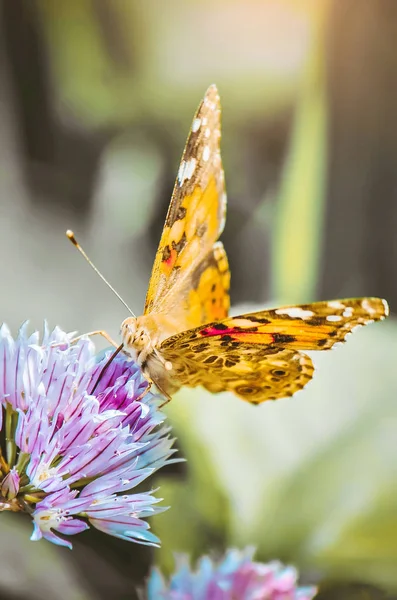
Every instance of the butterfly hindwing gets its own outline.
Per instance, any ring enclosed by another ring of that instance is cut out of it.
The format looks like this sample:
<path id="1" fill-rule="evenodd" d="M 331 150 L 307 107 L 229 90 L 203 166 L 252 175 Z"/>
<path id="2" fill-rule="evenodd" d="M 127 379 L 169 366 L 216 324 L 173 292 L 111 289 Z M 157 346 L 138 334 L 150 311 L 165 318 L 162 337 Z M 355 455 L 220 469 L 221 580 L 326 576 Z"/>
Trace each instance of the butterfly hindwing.
<path id="1" fill-rule="evenodd" d="M 173 314 L 178 314 L 183 301 L 186 307 L 184 322 L 188 328 L 193 328 L 201 324 L 215 320 L 221 320 L 227 317 L 230 304 L 229 294 L 230 280 L 230 274 L 227 257 L 222 242 L 217 242 L 210 251 L 196 266 L 185 285 L 181 284 L 175 299 L 177 305 L 170 307 Z M 174 298 L 170 298 L 171 303 Z"/>
<path id="2" fill-rule="evenodd" d="M 301 389 L 311 380 L 314 369 L 310 357 L 298 351 L 275 346 L 257 345 L 234 341 L 228 342 L 219 338 L 204 342 L 164 348 L 164 356 L 173 364 L 173 374 L 179 385 L 191 387 L 202 386 L 214 393 L 230 391 L 247 401 L 257 404 L 267 400 L 274 400 L 292 395 Z"/>
<path id="3" fill-rule="evenodd" d="M 176 327 L 181 326 L 182 331 L 190 328 L 194 328 L 201 324 L 215 320 L 221 320 L 227 317 L 230 304 L 229 292 L 230 284 L 230 272 L 226 253 L 221 242 L 216 242 L 213 247 L 207 254 L 196 266 L 187 280 L 181 281 L 177 294 L 170 295 L 167 308 L 168 314 L 176 316 Z M 181 310 L 184 318 L 180 319 Z"/>
<path id="4" fill-rule="evenodd" d="M 198 266 L 211 251 L 224 226 L 226 203 L 223 172 L 220 154 L 220 103 L 216 86 L 210 86 L 195 115 L 182 158 L 179 170 L 154 264 L 147 294 L 144 314 L 177 311 L 180 330 L 189 327 L 191 306 L 186 301 L 186 291 L 194 285 L 193 273 L 197 273 Z"/>

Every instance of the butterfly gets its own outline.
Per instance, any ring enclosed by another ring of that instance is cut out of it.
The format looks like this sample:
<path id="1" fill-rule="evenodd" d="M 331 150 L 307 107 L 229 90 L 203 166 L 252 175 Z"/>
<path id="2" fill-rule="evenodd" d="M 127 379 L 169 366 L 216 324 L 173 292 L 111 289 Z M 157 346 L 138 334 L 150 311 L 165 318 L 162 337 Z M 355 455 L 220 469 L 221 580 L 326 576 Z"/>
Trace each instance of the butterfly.
<path id="1" fill-rule="evenodd" d="M 377 298 L 345 299 L 265 310 L 228 318 L 230 275 L 227 257 L 222 243 L 217 241 L 225 225 L 226 197 L 220 147 L 220 100 L 216 86 L 212 85 L 207 91 L 194 117 L 180 165 L 154 264 L 142 316 L 125 318 L 121 327 L 124 350 L 140 365 L 146 375 L 168 399 L 182 386 L 194 387 L 201 386 L 214 393 L 230 391 L 242 399 L 255 404 L 292 395 L 306 385 L 312 378 L 314 369 L 311 358 L 304 351 L 330 349 L 338 342 L 342 342 L 355 328 L 385 318 L 388 313 L 387 301 Z"/>

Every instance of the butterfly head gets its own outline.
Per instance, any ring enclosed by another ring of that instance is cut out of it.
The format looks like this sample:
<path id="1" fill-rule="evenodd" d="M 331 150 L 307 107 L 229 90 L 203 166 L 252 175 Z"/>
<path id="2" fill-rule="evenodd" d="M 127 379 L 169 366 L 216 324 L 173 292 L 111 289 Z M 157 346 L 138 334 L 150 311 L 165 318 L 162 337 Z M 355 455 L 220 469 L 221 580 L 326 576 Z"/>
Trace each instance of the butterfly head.
<path id="1" fill-rule="evenodd" d="M 131 353 L 132 357 L 139 362 L 143 362 L 148 354 L 150 354 L 153 350 L 153 343 L 149 332 L 144 323 L 141 323 L 142 318 L 138 317 L 129 317 L 122 322 L 121 329 L 121 334 L 125 348 Z"/>
<path id="2" fill-rule="evenodd" d="M 121 326 L 121 332 L 124 348 L 127 354 L 141 366 L 145 374 L 149 380 L 154 382 L 161 392 L 169 399 L 171 394 L 181 386 L 172 384 L 168 373 L 172 370 L 172 364 L 168 361 L 164 359 L 158 347 L 159 341 L 158 329 L 155 325 L 155 318 L 147 315 L 139 317 L 130 317 L 124 320 Z"/>

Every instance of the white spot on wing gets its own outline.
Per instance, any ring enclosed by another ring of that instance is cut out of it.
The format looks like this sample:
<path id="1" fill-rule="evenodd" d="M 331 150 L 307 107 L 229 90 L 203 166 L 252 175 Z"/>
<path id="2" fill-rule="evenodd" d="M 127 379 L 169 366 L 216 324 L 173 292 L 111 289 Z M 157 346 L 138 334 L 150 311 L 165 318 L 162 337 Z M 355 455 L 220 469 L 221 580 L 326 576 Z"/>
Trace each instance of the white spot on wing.
<path id="1" fill-rule="evenodd" d="M 326 304 L 331 308 L 340 309 L 344 309 L 345 307 L 345 305 L 339 301 L 337 300 L 333 301 L 330 301 Z"/>
<path id="2" fill-rule="evenodd" d="M 315 313 L 309 310 L 305 310 L 299 307 L 286 307 L 288 308 L 284 308 L 275 310 L 275 313 L 281 315 L 285 314 L 292 318 L 296 318 L 305 319 L 312 317 Z"/>
<path id="3" fill-rule="evenodd" d="M 353 308 L 351 307 L 346 307 L 343 313 L 343 317 L 348 318 L 352 316 L 353 314 Z"/>
<path id="4" fill-rule="evenodd" d="M 219 226 L 219 235 L 223 231 L 225 224 L 226 219 L 227 199 L 226 193 L 224 192 L 220 200 L 221 212 L 221 220 Z"/>
<path id="5" fill-rule="evenodd" d="M 189 180 L 192 176 L 194 172 L 196 165 L 196 160 L 193 156 L 191 159 L 186 162 L 187 161 L 182 161 L 178 172 L 178 177 L 179 185 L 182 186 L 185 180 Z"/>
<path id="6" fill-rule="evenodd" d="M 207 145 L 206 145 L 203 150 L 202 158 L 204 162 L 208 161 L 208 160 L 210 156 L 210 147 Z"/>
<path id="7" fill-rule="evenodd" d="M 211 131 L 209 127 L 207 127 L 205 131 L 205 137 L 208 138 L 210 137 L 211 133 Z"/>
<path id="8" fill-rule="evenodd" d="M 342 316 L 338 315 L 328 315 L 326 318 L 327 321 L 332 322 L 337 322 L 342 320 L 343 318 Z"/>
<path id="9" fill-rule="evenodd" d="M 204 100 L 204 103 L 207 108 L 211 111 L 214 111 L 216 108 L 216 103 L 211 101 L 207 96 Z"/>
<path id="10" fill-rule="evenodd" d="M 192 127 L 192 132 L 197 132 L 199 129 L 201 125 L 201 119 L 197 117 L 196 117 L 193 122 Z"/>
<path id="11" fill-rule="evenodd" d="M 177 175 L 178 181 L 180 186 L 182 186 L 184 179 L 184 173 L 186 165 L 186 161 L 182 160 L 178 171 L 178 177 Z"/>
<path id="12" fill-rule="evenodd" d="M 384 307 L 385 312 L 385 316 L 386 318 L 389 314 L 389 308 L 388 304 L 386 300 L 382 299 L 382 303 Z"/>
<path id="13" fill-rule="evenodd" d="M 363 299 L 365 300 L 362 300 L 361 305 L 364 310 L 370 314 L 373 314 L 377 312 L 376 310 L 367 299 Z"/>
<path id="14" fill-rule="evenodd" d="M 192 176 L 194 172 L 196 165 L 196 159 L 193 157 L 186 163 L 186 167 L 184 175 L 185 179 L 189 180 Z"/>

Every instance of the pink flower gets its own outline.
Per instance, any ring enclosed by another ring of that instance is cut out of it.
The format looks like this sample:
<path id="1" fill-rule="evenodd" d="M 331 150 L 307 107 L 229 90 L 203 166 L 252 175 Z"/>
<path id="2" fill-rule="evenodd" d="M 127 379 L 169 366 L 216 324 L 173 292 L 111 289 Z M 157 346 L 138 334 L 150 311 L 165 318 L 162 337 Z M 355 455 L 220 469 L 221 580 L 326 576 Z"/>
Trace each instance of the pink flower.
<path id="1" fill-rule="evenodd" d="M 173 443 L 168 430 L 160 426 L 164 418 L 158 407 L 163 400 L 149 391 L 147 382 L 137 365 L 118 355 L 103 373 L 110 352 L 98 360 L 95 356 L 93 343 L 86 338 L 70 345 L 68 335 L 58 328 L 50 333 L 46 330 L 41 344 L 37 332 L 28 337 L 26 325 L 22 326 L 15 341 L 4 324 L 0 329 L 0 427 L 3 431 L 0 461 L 0 509 L 26 512 L 32 516 L 34 529 L 31 540 L 44 538 L 59 545 L 72 546 L 63 536 L 76 534 L 92 526 L 110 535 L 144 544 L 158 545 L 159 540 L 150 530 L 144 518 L 163 511 L 150 491 L 137 494 L 131 491 L 159 468 L 172 461 Z"/>
<path id="2" fill-rule="evenodd" d="M 297 586 L 298 575 L 295 567 L 285 566 L 278 562 L 262 563 L 253 562 L 253 549 L 247 549 L 241 552 L 237 550 L 228 550 L 221 560 L 214 562 L 207 556 L 202 557 L 198 562 L 196 569 L 192 572 L 187 558 L 183 556 L 179 559 L 176 570 L 167 583 L 157 569 L 152 571 L 147 587 L 147 600 L 154 600 L 311 600 L 317 591 L 314 586 L 302 587 Z"/>

